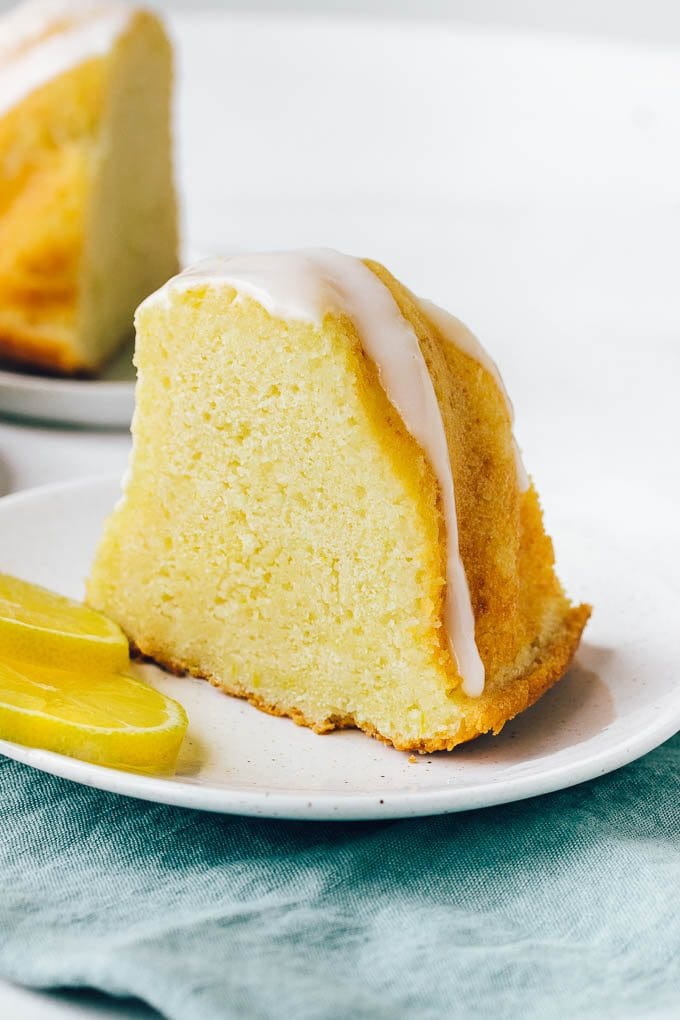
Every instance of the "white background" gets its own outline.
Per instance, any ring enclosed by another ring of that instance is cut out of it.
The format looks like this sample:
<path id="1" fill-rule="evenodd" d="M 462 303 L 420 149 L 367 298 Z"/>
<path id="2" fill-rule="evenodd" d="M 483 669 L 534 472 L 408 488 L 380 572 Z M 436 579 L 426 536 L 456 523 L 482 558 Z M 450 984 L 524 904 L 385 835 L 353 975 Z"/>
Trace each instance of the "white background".
<path id="1" fill-rule="evenodd" d="M 680 10 L 675 3 L 452 2 L 400 4 L 394 18 L 387 3 L 356 5 L 381 17 L 318 17 L 319 4 L 304 4 L 315 16 L 276 17 L 262 13 L 186 15 L 172 22 L 179 52 L 178 142 L 186 237 L 194 248 L 208 251 L 324 244 L 381 258 L 415 290 L 440 301 L 470 323 L 497 359 L 516 405 L 518 438 L 545 503 L 548 525 L 557 507 L 607 505 L 613 529 L 644 543 L 644 526 L 667 535 L 669 576 L 677 577 L 680 342 Z M 122 471 L 128 450 L 127 435 L 36 428 L 0 421 L 0 492 L 100 471 Z M 28 1019 L 106 1015 L 112 1005 L 81 998 L 48 999 L 0 985 L 0 1015 Z M 613 565 L 624 584 L 634 583 L 620 562 Z M 255 12 L 273 4 L 240 4 Z M 125 1005 L 115 1015 L 137 1015 Z M 172 4 L 195 12 L 202 5 Z"/>
<path id="2" fill-rule="evenodd" d="M 680 42 L 680 7 L 675 0 L 156 0 L 150 5 L 161 11 L 194 13 L 209 10 L 226 13 L 236 11 L 323 16 L 328 13 L 362 17 L 426 19 L 484 26 L 508 26 L 606 37 L 656 41 L 665 44 Z M 0 0 L 0 11 L 14 6 L 14 0 Z"/>

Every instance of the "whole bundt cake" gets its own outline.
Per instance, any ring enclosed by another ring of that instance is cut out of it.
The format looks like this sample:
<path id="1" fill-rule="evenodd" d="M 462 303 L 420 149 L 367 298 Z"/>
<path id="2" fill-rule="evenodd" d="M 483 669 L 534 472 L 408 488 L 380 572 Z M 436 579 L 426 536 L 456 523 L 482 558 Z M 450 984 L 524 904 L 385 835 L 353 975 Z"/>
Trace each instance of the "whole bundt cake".
<path id="1" fill-rule="evenodd" d="M 89 602 L 118 621 L 139 651 L 174 671 L 187 671 L 272 713 L 286 715 L 320 732 L 353 725 L 404 750 L 444 750 L 503 724 L 533 702 L 563 674 L 577 646 L 590 609 L 570 605 L 554 572 L 552 543 L 544 530 L 536 491 L 525 474 L 512 432 L 512 410 L 494 363 L 460 321 L 412 294 L 379 265 L 325 249 L 209 260 L 176 277 L 139 307 L 136 320 L 138 381 L 133 452 L 123 497 L 106 526 L 89 582 Z"/>
<path id="2" fill-rule="evenodd" d="M 65 374 L 94 372 L 131 333 L 132 315 L 137 304 L 177 269 L 177 226 L 172 174 L 170 128 L 171 48 L 160 22 L 152 15 L 120 4 L 86 0 L 33 0 L 0 17 L 0 359 Z"/>

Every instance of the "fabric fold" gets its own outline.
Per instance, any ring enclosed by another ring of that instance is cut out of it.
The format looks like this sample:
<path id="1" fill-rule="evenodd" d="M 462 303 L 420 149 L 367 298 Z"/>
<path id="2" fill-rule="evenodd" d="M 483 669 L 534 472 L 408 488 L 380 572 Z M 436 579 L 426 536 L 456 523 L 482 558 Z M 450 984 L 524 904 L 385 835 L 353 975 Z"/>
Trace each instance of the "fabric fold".
<path id="1" fill-rule="evenodd" d="M 459 815 L 386 823 L 289 823 L 209 815 L 122 798 L 60 780 L 5 759 L 0 759 L 0 974 L 11 981 L 42 988 L 90 986 L 116 996 L 139 996 L 172 1020 L 216 1020 L 286 1016 L 312 1020 L 346 1017 L 541 1017 L 668 1017 L 680 1010 L 680 913 L 676 907 L 680 870 L 680 734 L 642 760 L 592 783 L 521 803 Z"/>

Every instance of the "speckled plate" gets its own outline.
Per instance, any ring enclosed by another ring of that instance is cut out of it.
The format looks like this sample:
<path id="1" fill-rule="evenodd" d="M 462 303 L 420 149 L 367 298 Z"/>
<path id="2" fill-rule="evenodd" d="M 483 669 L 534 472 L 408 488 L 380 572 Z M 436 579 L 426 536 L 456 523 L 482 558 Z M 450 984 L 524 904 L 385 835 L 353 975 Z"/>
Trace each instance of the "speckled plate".
<path id="1" fill-rule="evenodd" d="M 589 517 L 552 520 L 567 575 L 578 579 L 578 595 L 597 607 L 575 662 L 567 677 L 535 706 L 506 727 L 499 737 L 484 737 L 453 752 L 419 757 L 414 760 L 353 730 L 318 736 L 286 720 L 265 715 L 242 701 L 224 696 L 202 681 L 171 676 L 152 666 L 133 667 L 150 683 L 183 702 L 191 725 L 174 778 L 150 778 L 98 767 L 69 758 L 0 741 L 0 752 L 43 771 L 103 790 L 164 803 L 219 812 L 299 819 L 373 819 L 415 816 L 479 808 L 554 791 L 604 774 L 648 752 L 680 728 L 680 698 L 674 646 L 680 600 L 672 577 L 634 569 L 629 552 L 634 542 L 619 553 L 605 521 L 594 516 L 590 507 Z M 102 478 L 34 490 L 0 499 L 0 570 L 13 573 L 79 598 L 103 521 L 118 497 L 119 485 L 116 479 Z M 622 584 L 610 570 L 613 563 L 628 563 L 634 584 Z"/>

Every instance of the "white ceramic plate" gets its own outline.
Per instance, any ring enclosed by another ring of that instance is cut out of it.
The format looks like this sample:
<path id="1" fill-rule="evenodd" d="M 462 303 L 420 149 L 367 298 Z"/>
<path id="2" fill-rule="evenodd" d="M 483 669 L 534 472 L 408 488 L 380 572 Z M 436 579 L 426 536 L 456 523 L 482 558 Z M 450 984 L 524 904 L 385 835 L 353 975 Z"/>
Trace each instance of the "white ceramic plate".
<path id="1" fill-rule="evenodd" d="M 320 819 L 370 819 L 414 816 L 471 809 L 516 800 L 566 787 L 609 772 L 652 749 L 680 728 L 680 688 L 677 684 L 674 638 L 680 605 L 672 580 L 632 570 L 633 583 L 626 585 L 612 575 L 611 564 L 623 562 L 604 521 L 585 518 L 559 522 L 560 550 L 572 576 L 580 577 L 580 595 L 597 606 L 586 639 L 568 676 L 537 705 L 507 726 L 498 738 L 484 737 L 453 752 L 410 758 L 353 730 L 319 736 L 284 719 L 271 717 L 236 699 L 225 696 L 202 681 L 171 676 L 152 666 L 134 666 L 151 684 L 179 699 L 187 710 L 191 724 L 175 778 L 137 776 L 0 741 L 0 753 L 53 774 L 108 791 L 191 808 L 274 817 Z M 0 500 L 0 568 L 79 598 L 100 530 L 120 491 L 117 480 L 99 478 L 29 491 Z"/>
<path id="2" fill-rule="evenodd" d="M 133 346 L 131 342 L 124 347 L 98 379 L 65 379 L 15 371 L 7 367 L 0 368 L 0 412 L 17 418 L 62 424 L 106 428 L 129 428 L 134 406 L 135 369 L 132 363 Z"/>

